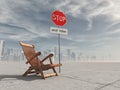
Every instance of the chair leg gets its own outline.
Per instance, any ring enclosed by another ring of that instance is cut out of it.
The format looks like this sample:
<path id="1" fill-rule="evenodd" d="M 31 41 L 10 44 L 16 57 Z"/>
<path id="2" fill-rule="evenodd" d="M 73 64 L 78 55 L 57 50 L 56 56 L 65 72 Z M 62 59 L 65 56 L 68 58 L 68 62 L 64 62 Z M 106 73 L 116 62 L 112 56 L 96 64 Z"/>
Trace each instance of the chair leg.
<path id="1" fill-rule="evenodd" d="M 29 69 L 21 76 L 27 76 L 27 75 L 32 69 L 30 66 Z"/>
<path id="2" fill-rule="evenodd" d="M 41 72 L 41 76 L 44 80 L 45 79 L 42 68 L 39 68 L 40 74 Z"/>
<path id="3" fill-rule="evenodd" d="M 53 68 L 52 67 L 54 74 L 55 72 L 57 77 L 58 75 L 54 67 Z"/>

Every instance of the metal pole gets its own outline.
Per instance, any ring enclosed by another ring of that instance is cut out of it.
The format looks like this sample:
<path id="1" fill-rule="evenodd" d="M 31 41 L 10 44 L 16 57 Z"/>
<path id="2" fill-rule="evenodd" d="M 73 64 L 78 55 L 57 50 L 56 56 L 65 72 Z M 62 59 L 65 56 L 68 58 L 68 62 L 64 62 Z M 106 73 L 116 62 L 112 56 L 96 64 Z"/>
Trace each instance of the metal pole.
<path id="1" fill-rule="evenodd" d="M 61 59 L 60 56 L 60 34 L 58 34 L 58 52 L 59 64 L 61 64 L 60 59 Z M 59 65 L 59 74 L 61 71 L 61 69 Z M 59 29 L 59 26 L 58 27 Z"/>

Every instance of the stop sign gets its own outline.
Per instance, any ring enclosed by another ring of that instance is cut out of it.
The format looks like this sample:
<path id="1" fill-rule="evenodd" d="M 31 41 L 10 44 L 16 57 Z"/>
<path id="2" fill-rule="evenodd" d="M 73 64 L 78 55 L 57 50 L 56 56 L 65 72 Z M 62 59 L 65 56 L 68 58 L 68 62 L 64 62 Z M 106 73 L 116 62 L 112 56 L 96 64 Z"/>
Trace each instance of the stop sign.
<path id="1" fill-rule="evenodd" d="M 58 26 L 64 26 L 62 25 L 66 24 L 66 17 L 64 13 L 58 10 L 55 10 L 52 14 L 52 21 Z"/>

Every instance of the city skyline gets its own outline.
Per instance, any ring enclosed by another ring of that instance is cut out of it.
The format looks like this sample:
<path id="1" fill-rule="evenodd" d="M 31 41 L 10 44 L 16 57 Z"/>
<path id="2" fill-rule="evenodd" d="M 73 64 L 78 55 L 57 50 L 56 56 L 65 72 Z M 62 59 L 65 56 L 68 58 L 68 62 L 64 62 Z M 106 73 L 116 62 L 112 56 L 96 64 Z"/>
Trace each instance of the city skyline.
<path id="1" fill-rule="evenodd" d="M 70 49 L 65 49 L 65 50 L 60 52 L 60 58 L 61 58 L 60 60 L 64 62 L 65 61 L 92 61 L 90 62 L 95 61 L 102 62 L 100 61 L 105 61 L 109 62 L 108 61 L 112 62 L 114 60 L 116 62 L 120 61 L 118 60 L 120 59 L 116 59 L 112 58 L 110 53 L 106 54 L 105 56 L 105 54 L 101 54 L 99 57 L 95 54 L 92 54 L 90 55 L 83 52 L 76 53 L 76 52 Z M 2 46 L 0 43 L 0 47 L 1 45 L 2 47 L 0 51 L 1 52 L 2 52 L 1 56 L 2 56 L 0 60 L 5 61 L 21 61 L 26 60 L 26 59 L 22 50 L 22 48 L 5 48 L 5 43 L 6 42 L 2 43 Z M 53 59 L 54 61 L 58 61 L 58 48 L 56 45 L 56 47 L 49 49 L 47 49 L 40 52 L 42 53 L 39 58 L 42 59 L 48 55 L 48 54 L 53 53 L 54 55 Z M 2 39 L 1 41 L 3 41 Z"/>
<path id="2" fill-rule="evenodd" d="M 120 3 L 118 0 L 62 0 L 58 1 L 54 0 L 33 0 L 35 1 L 27 0 L 1 0 L 0 5 L 0 40 L 4 40 L 6 44 L 5 43 L 5 48 L 13 48 L 20 49 L 19 42 L 19 41 L 23 41 L 35 45 L 37 50 L 40 51 L 44 51 L 44 50 L 53 48 L 57 46 L 57 35 L 50 33 L 50 27 L 56 27 L 52 21 L 51 19 L 51 15 L 54 10 L 60 10 L 64 12 L 67 18 L 67 24 L 62 28 L 67 28 L 68 30 L 68 34 L 67 36 L 61 35 L 61 52 L 63 52 L 69 49 L 74 52 L 78 55 L 81 52 L 87 56 L 93 56 L 100 57 L 104 56 L 111 57 L 113 61 L 117 59 L 118 60 L 120 60 L 120 47 L 119 49 L 120 43 L 120 5 L 119 7 Z M 74 53 L 73 54 L 74 57 Z"/>

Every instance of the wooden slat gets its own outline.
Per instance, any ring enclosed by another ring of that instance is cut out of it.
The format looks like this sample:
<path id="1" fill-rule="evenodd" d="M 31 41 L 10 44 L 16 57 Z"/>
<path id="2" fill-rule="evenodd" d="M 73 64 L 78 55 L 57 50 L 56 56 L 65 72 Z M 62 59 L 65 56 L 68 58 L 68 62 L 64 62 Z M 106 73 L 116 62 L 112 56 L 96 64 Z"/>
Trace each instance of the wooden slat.
<path id="1" fill-rule="evenodd" d="M 34 47 L 34 45 L 28 44 L 22 42 L 18 42 L 21 43 L 19 44 L 23 46 Z"/>
<path id="2" fill-rule="evenodd" d="M 58 67 L 63 65 L 61 64 L 52 64 L 49 66 L 54 67 Z"/>
<path id="3" fill-rule="evenodd" d="M 54 76 L 58 75 L 55 73 L 51 73 L 49 74 L 45 74 L 44 76 L 45 78 L 53 76 Z"/>
<path id="4" fill-rule="evenodd" d="M 31 57 L 26 63 L 27 64 L 36 57 L 38 57 L 41 53 L 42 52 L 38 52 L 33 55 Z"/>
<path id="5" fill-rule="evenodd" d="M 44 58 L 41 62 L 43 62 L 49 58 L 50 58 L 54 55 L 52 54 L 50 54 Z"/>

